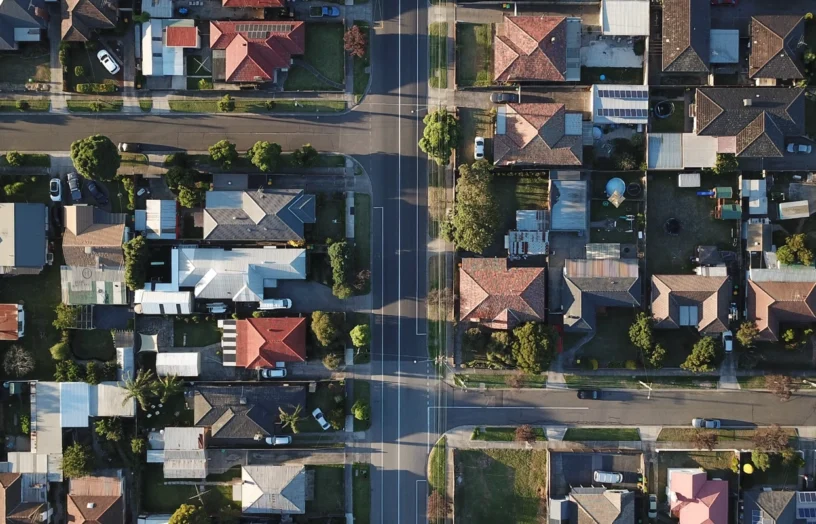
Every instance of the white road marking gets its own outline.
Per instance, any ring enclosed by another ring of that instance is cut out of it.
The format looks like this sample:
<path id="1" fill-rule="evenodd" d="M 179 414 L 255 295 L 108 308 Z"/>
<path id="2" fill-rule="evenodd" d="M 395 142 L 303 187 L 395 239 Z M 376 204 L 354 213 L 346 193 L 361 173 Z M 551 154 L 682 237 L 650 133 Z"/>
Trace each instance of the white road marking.
<path id="1" fill-rule="evenodd" d="M 398 0 L 398 7 L 398 131 L 398 153 L 399 157 L 398 168 L 398 192 L 397 196 L 398 214 L 398 248 L 397 252 L 398 262 L 398 328 L 397 332 L 398 336 L 397 346 L 398 356 L 397 366 L 398 378 L 397 410 L 398 414 L 397 440 L 397 457 L 398 461 L 397 474 L 397 515 L 399 524 L 401 516 L 400 506 L 401 500 L 400 494 L 401 490 L 401 369 L 401 306 L 402 302 L 401 287 L 401 211 L 402 207 L 401 200 L 401 169 L 402 165 L 401 150 L 401 122 L 402 112 L 401 108 L 402 102 L 401 89 L 402 85 L 401 72 L 401 44 L 402 40 L 401 23 L 401 0 Z"/>
<path id="2" fill-rule="evenodd" d="M 384 269 L 384 208 L 376 206 L 372 209 L 380 211 L 381 219 L 381 244 L 380 248 L 381 256 L 381 291 L 380 320 L 381 350 L 380 354 L 381 362 L 380 382 L 381 392 L 381 408 L 380 423 L 383 430 L 381 433 L 381 452 L 384 448 L 384 426 L 383 422 L 384 418 L 385 393 L 384 360 Z M 384 468 L 380 475 L 381 483 L 380 493 L 381 501 L 380 512 L 382 523 L 383 512 L 382 510 L 384 502 Z M 384 466 L 384 458 L 382 465 Z"/>
<path id="3" fill-rule="evenodd" d="M 492 410 L 558 410 L 562 411 L 575 410 L 589 410 L 589 407 L 566 407 L 560 406 L 556 407 L 538 406 L 520 406 L 516 407 L 512 406 L 432 406 L 427 409 L 445 409 L 449 410 L 456 409 L 469 409 Z"/>

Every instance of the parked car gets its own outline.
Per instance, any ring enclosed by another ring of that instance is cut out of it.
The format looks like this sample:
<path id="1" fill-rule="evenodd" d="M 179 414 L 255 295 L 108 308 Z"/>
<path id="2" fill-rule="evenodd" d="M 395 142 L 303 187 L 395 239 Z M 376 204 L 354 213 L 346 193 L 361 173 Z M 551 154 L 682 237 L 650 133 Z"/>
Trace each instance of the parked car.
<path id="1" fill-rule="evenodd" d="M 789 143 L 787 146 L 787 153 L 804 154 L 810 154 L 812 151 L 812 145 L 808 144 L 803 144 Z"/>
<path id="2" fill-rule="evenodd" d="M 736 6 L 738 0 L 711 0 L 711 4 L 712 6 L 725 5 Z"/>
<path id="3" fill-rule="evenodd" d="M 67 178 L 68 186 L 70 191 L 71 197 L 73 203 L 80 202 L 82 198 L 81 188 L 79 175 L 74 172 L 67 174 Z"/>
<path id="4" fill-rule="evenodd" d="M 18 338 L 22 338 L 25 333 L 25 320 L 24 307 L 21 303 L 17 305 L 18 317 Z"/>
<path id="5" fill-rule="evenodd" d="M 720 420 L 714 419 L 710 419 L 694 418 L 692 421 L 692 427 L 702 429 L 718 429 L 722 426 Z"/>
<path id="6" fill-rule="evenodd" d="M 519 99 L 517 93 L 501 92 L 495 92 L 490 94 L 490 101 L 495 104 L 518 103 Z"/>
<path id="7" fill-rule="evenodd" d="M 88 190 L 100 206 L 106 206 L 109 202 L 107 196 L 102 192 L 94 181 L 90 181 L 87 186 Z"/>
<path id="8" fill-rule="evenodd" d="M 582 389 L 577 391 L 577 397 L 580 399 L 601 400 L 602 396 L 602 391 L 597 389 Z"/>
<path id="9" fill-rule="evenodd" d="M 49 189 L 51 201 L 56 202 L 62 202 L 62 189 L 61 180 L 58 178 L 54 178 L 50 180 Z"/>
<path id="10" fill-rule="evenodd" d="M 314 6 L 309 8 L 310 17 L 328 17 L 332 18 L 340 16 L 340 11 L 338 7 L 334 6 Z"/>
<path id="11" fill-rule="evenodd" d="M 286 298 L 282 299 L 265 299 L 260 302 L 258 310 L 268 310 L 285 309 L 289 309 L 292 307 L 292 303 L 291 299 Z"/>
<path id="12" fill-rule="evenodd" d="M 327 421 L 324 416 L 320 408 L 316 408 L 312 413 L 313 416 L 318 423 L 324 431 L 330 429 L 331 425 Z"/>
<path id="13" fill-rule="evenodd" d="M 657 496 L 654 494 L 649 494 L 649 503 L 648 518 L 653 519 L 657 518 Z"/>
<path id="14" fill-rule="evenodd" d="M 725 353 L 729 353 L 733 351 L 733 333 L 729 330 L 722 334 L 723 345 Z"/>
<path id="15" fill-rule="evenodd" d="M 482 137 L 476 137 L 474 144 L 474 156 L 476 160 L 483 159 L 484 157 L 484 153 L 485 139 Z"/>
<path id="16" fill-rule="evenodd" d="M 597 470 L 593 474 L 593 478 L 594 482 L 598 483 L 607 484 L 619 484 L 623 482 L 623 475 L 618 472 L 609 472 Z"/>
<path id="17" fill-rule="evenodd" d="M 108 72 L 112 75 L 117 74 L 120 70 L 119 66 L 113 59 L 106 49 L 102 49 L 96 54 L 99 60 Z"/>
<path id="18" fill-rule="evenodd" d="M 142 152 L 142 145 L 138 143 L 118 143 L 118 150 L 121 152 Z"/>
<path id="19" fill-rule="evenodd" d="M 265 440 L 266 444 L 274 446 L 289 445 L 292 443 L 292 436 L 285 435 L 287 436 L 283 436 L 267 437 Z"/>
<path id="20" fill-rule="evenodd" d="M 287 375 L 287 370 L 284 368 L 259 368 L 259 377 L 262 379 L 270 379 L 285 378 Z"/>

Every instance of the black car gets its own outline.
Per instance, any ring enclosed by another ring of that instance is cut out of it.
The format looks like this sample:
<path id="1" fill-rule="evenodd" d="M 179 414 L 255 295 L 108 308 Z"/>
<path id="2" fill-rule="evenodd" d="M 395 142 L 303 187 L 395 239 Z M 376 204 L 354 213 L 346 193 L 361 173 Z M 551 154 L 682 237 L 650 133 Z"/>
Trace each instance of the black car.
<path id="1" fill-rule="evenodd" d="M 88 183 L 87 188 L 88 190 L 97 202 L 99 204 L 103 206 L 107 205 L 109 202 L 108 198 L 105 195 L 98 187 L 95 182 L 92 181 Z"/>
<path id="2" fill-rule="evenodd" d="M 582 389 L 577 392 L 577 397 L 580 399 L 601 400 L 602 396 L 602 391 L 597 389 Z"/>
<path id="3" fill-rule="evenodd" d="M 518 103 L 519 99 L 518 95 L 515 93 L 501 92 L 496 93 L 492 93 L 490 97 L 491 102 L 495 104 Z"/>

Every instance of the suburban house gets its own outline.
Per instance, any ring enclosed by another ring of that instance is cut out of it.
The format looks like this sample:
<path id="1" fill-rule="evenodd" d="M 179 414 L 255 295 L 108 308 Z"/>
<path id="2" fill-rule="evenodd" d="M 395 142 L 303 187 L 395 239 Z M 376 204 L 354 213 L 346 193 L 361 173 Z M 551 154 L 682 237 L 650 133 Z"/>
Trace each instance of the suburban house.
<path id="1" fill-rule="evenodd" d="M 765 15 L 751 17 L 751 39 L 749 69 L 749 77 L 754 80 L 757 86 L 764 85 L 776 85 L 777 80 L 797 80 L 805 78 L 805 70 L 803 60 L 804 53 L 807 46 L 804 40 L 805 26 L 804 19 L 801 14 L 789 15 Z"/>
<path id="2" fill-rule="evenodd" d="M 41 36 L 49 18 L 44 0 L 2 0 L 0 4 L 0 51 L 9 51 L 18 50 L 20 43 L 41 41 Z"/>
<path id="3" fill-rule="evenodd" d="M 743 522 L 760 522 L 764 524 L 795 524 L 813 521 L 816 517 L 816 492 L 764 490 L 755 489 L 743 491 Z"/>
<path id="4" fill-rule="evenodd" d="M 694 109 L 694 133 L 699 136 L 717 137 L 717 153 L 732 153 L 739 157 L 783 157 L 786 138 L 803 136 L 805 129 L 805 90 L 800 88 L 774 87 L 749 87 L 745 88 L 723 87 L 697 88 Z"/>
<path id="5" fill-rule="evenodd" d="M 531 82 L 560 82 L 580 80 L 580 57 L 577 64 L 567 58 L 574 56 L 576 51 L 580 54 L 580 42 L 581 24 L 579 19 L 569 19 L 565 17 L 531 16 L 504 16 L 502 23 L 497 25 L 494 41 L 494 81 L 498 83 Z"/>
<path id="6" fill-rule="evenodd" d="M 300 241 L 304 240 L 304 225 L 316 222 L 315 197 L 297 189 L 276 189 L 263 191 L 207 191 L 203 220 L 204 224 L 203 240 L 207 241 L 226 242 L 279 242 Z"/>
<path id="7" fill-rule="evenodd" d="M 120 470 L 117 477 L 83 477 L 70 479 L 67 497 L 67 521 L 72 524 L 115 524 L 125 522 L 125 512 L 126 508 L 125 499 L 124 478 Z"/>
<path id="8" fill-rule="evenodd" d="M 276 362 L 301 362 L 306 360 L 306 339 L 307 327 L 305 318 L 251 318 L 233 321 L 223 321 L 224 336 L 222 340 L 223 352 L 223 365 L 253 369 L 268 367 L 276 367 Z"/>
<path id="9" fill-rule="evenodd" d="M 594 84 L 592 88 L 592 120 L 594 124 L 617 124 L 632 125 L 647 124 L 650 112 L 648 96 L 648 87 L 640 85 L 602 85 Z"/>
<path id="10" fill-rule="evenodd" d="M 676 329 L 686 326 L 690 326 L 698 330 L 701 334 L 716 335 L 728 330 L 728 317 L 732 288 L 730 277 L 724 276 L 673 275 L 652 275 L 651 295 L 652 313 L 655 320 L 655 329 Z"/>
<path id="11" fill-rule="evenodd" d="M 303 465 L 287 465 L 283 466 L 263 465 L 247 465 L 242 467 L 241 475 L 242 481 L 240 488 L 242 512 L 246 514 L 304 514 L 306 509 L 306 495 L 307 475 Z"/>
<path id="12" fill-rule="evenodd" d="M 24 335 L 24 314 L 23 305 L 19 304 L 0 304 L 0 341 L 15 341 Z"/>
<path id="13" fill-rule="evenodd" d="M 544 322 L 546 315 L 546 273 L 544 268 L 518 267 L 510 267 L 506 258 L 463 258 L 459 272 L 460 284 L 460 320 L 484 326 L 493 329 L 511 329 L 524 322 L 535 321 Z"/>
<path id="14" fill-rule="evenodd" d="M 709 0 L 664 0 L 662 12 L 662 69 L 664 73 L 708 73 L 710 65 L 710 5 Z"/>
<path id="15" fill-rule="evenodd" d="M 626 490 L 610 490 L 605 488 L 583 487 L 574 487 L 565 499 L 550 499 L 549 522 L 588 524 L 635 524 L 635 497 L 633 492 Z"/>
<path id="16" fill-rule="evenodd" d="M 195 427 L 165 427 L 162 432 L 151 432 L 148 440 L 150 448 L 147 452 L 147 463 L 163 463 L 163 476 L 167 479 L 205 479 L 208 473 L 208 462 L 206 456 L 206 448 L 210 432 L 209 428 Z"/>
<path id="17" fill-rule="evenodd" d="M 215 448 L 224 445 L 247 445 L 275 434 L 279 417 L 279 407 L 291 412 L 297 405 L 306 406 L 306 388 L 301 385 L 276 385 L 263 387 L 249 386 L 198 386 L 192 389 L 195 426 L 209 428 L 211 434 L 210 445 Z"/>
<path id="18" fill-rule="evenodd" d="M 66 266 L 76 267 L 105 268 L 119 269 L 124 267 L 124 252 L 122 246 L 126 239 L 125 236 L 127 215 L 123 213 L 109 213 L 94 206 L 82 204 L 65 206 L 65 229 L 63 239 L 63 252 Z"/>
<path id="19" fill-rule="evenodd" d="M 97 31 L 116 28 L 119 16 L 118 0 L 60 0 L 61 6 L 61 36 L 63 41 L 76 42 L 85 42 L 91 40 Z"/>
<path id="20" fill-rule="evenodd" d="M 728 524 L 728 482 L 724 480 L 709 480 L 705 471 L 698 468 L 696 470 L 668 469 L 668 487 L 666 488 L 672 516 L 679 519 L 679 524 Z"/>
<path id="21" fill-rule="evenodd" d="M 61 278 L 61 295 L 63 303 L 69 305 L 121 305 L 125 306 L 129 305 L 124 269 L 106 269 L 74 266 L 61 266 L 60 272 Z"/>
<path id="22" fill-rule="evenodd" d="M 780 324 L 810 324 L 816 321 L 816 267 L 787 266 L 780 269 L 751 269 L 748 274 L 746 303 L 748 312 L 748 319 L 755 322 L 760 333 L 758 339 L 768 341 L 778 341 L 781 337 Z"/>
<path id="23" fill-rule="evenodd" d="M 566 331 L 575 332 L 592 332 L 596 326 L 596 312 L 597 308 L 622 307 L 636 308 L 640 305 L 641 295 L 641 283 L 637 258 L 620 258 L 624 251 L 637 252 L 619 244 L 586 244 L 586 259 L 567 259 L 563 268 L 565 284 L 562 289 L 563 324 Z"/>
<path id="24" fill-rule="evenodd" d="M 581 166 L 583 161 L 582 124 L 582 113 L 568 112 L 563 104 L 547 103 L 524 104 L 508 104 L 499 106 L 496 121 L 496 132 L 493 138 L 494 165 L 500 166 L 527 165 Z"/>
<path id="25" fill-rule="evenodd" d="M 178 221 L 177 202 L 174 200 L 160 200 L 150 199 L 145 202 L 146 206 L 146 210 L 135 210 L 135 230 L 139 232 L 149 240 L 175 240 L 178 235 Z"/>
<path id="26" fill-rule="evenodd" d="M 198 49 L 202 46 L 199 32 L 193 19 L 160 19 L 156 18 L 142 24 L 142 74 L 146 76 L 163 76 L 178 77 L 178 89 L 186 89 L 186 76 L 184 49 Z"/>
<path id="27" fill-rule="evenodd" d="M 249 21 L 210 21 L 210 46 L 212 50 L 213 80 L 217 82 L 237 82 L 248 83 L 269 82 L 278 83 L 279 71 L 287 71 L 292 63 L 292 56 L 303 55 L 305 51 L 305 24 L 301 21 L 271 21 L 251 20 Z M 228 0 L 224 0 L 224 6 L 231 7 Z M 243 7 L 248 7 L 243 0 L 239 0 Z"/>
<path id="28" fill-rule="evenodd" d="M 49 261 L 48 242 L 46 233 L 49 221 L 48 214 L 48 209 L 44 204 L 36 203 L 0 203 L 0 275 L 38 275 Z"/>
<path id="29" fill-rule="evenodd" d="M 10 463 L 0 463 L 3 467 L 4 472 L 0 473 L 0 522 L 15 524 L 32 524 L 40 522 L 48 522 L 51 512 L 48 508 L 44 490 L 30 489 L 32 479 L 35 483 L 37 479 L 17 472 L 5 471 L 10 469 Z"/>

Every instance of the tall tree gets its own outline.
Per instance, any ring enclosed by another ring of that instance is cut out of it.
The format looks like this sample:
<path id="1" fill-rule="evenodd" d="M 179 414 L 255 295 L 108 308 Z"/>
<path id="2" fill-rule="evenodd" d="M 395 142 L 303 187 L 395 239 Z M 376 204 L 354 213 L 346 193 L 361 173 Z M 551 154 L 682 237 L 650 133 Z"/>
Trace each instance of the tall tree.
<path id="1" fill-rule="evenodd" d="M 159 396 L 159 400 L 163 404 L 167 402 L 173 397 L 183 392 L 184 388 L 184 383 L 177 375 L 169 375 L 162 377 L 158 377 L 155 384 L 155 390 Z"/>
<path id="2" fill-rule="evenodd" d="M 640 311 L 637 315 L 635 320 L 629 329 L 629 336 L 632 343 L 634 345 L 642 351 L 650 351 L 654 343 L 654 338 L 652 330 L 653 320 L 651 316 Z"/>
<path id="3" fill-rule="evenodd" d="M 759 336 L 759 331 L 754 321 L 745 321 L 740 326 L 736 334 L 737 341 L 744 347 L 747 348 L 753 347 Z"/>
<path id="4" fill-rule="evenodd" d="M 716 356 L 716 350 L 715 343 L 712 337 L 702 337 L 698 342 L 694 344 L 691 354 L 687 358 L 685 362 L 681 364 L 681 368 L 688 371 L 697 372 L 708 372 L 714 369 L 711 364 Z"/>
<path id="5" fill-rule="evenodd" d="M 366 36 L 357 25 L 353 25 L 350 29 L 345 32 L 344 37 L 344 49 L 354 56 L 361 58 L 365 55 L 367 47 L 367 41 Z"/>
<path id="6" fill-rule="evenodd" d="M 298 423 L 305 419 L 300 416 L 302 409 L 302 405 L 298 404 L 292 413 L 288 413 L 281 407 L 279 407 L 279 414 L 280 422 L 283 428 L 289 427 L 292 433 L 295 434 L 299 433 Z"/>
<path id="7" fill-rule="evenodd" d="M 740 169 L 735 154 L 727 153 L 717 153 L 715 163 L 713 170 L 714 174 L 721 175 L 727 175 L 735 173 Z"/>
<path id="8" fill-rule="evenodd" d="M 424 117 L 423 122 L 426 125 L 422 137 L 419 142 L 420 149 L 433 159 L 441 166 L 447 165 L 450 161 L 451 153 L 452 149 L 457 145 L 460 133 L 459 128 L 459 124 L 454 114 L 447 111 L 447 109 L 440 109 L 429 113 Z"/>
<path id="9" fill-rule="evenodd" d="M 350 336 L 352 343 L 356 348 L 360 348 L 369 346 L 371 339 L 370 328 L 368 324 L 361 324 L 354 327 L 350 332 Z"/>
<path id="10" fill-rule="evenodd" d="M 78 312 L 78 307 L 68 305 L 61 303 L 56 306 L 55 311 L 56 317 L 52 324 L 55 329 L 62 330 L 70 329 L 75 327 L 76 319 Z"/>
<path id="11" fill-rule="evenodd" d="M 456 202 L 452 219 L 446 231 L 446 235 L 449 241 L 453 241 L 459 248 L 476 253 L 481 253 L 490 246 L 499 225 L 499 210 L 491 186 L 492 175 L 490 163 L 485 160 L 479 160 L 471 166 L 463 165 L 459 167 L 459 178 L 456 189 Z"/>
<path id="12" fill-rule="evenodd" d="M 765 471 L 770 468 L 770 461 L 768 453 L 756 449 L 751 452 L 751 460 L 754 466 L 761 471 Z"/>
<path id="13" fill-rule="evenodd" d="M 224 169 L 229 169 L 238 158 L 238 155 L 235 144 L 226 140 L 222 140 L 209 147 L 210 159 Z"/>
<path id="14" fill-rule="evenodd" d="M 211 521 L 203 507 L 197 506 L 190 504 L 182 504 L 172 515 L 167 524 L 210 524 Z"/>
<path id="15" fill-rule="evenodd" d="M 334 313 L 319 311 L 314 311 L 311 316 L 311 329 L 319 344 L 323 347 L 328 347 L 336 340 L 340 333 L 338 316 Z"/>
<path id="16" fill-rule="evenodd" d="M 83 177 L 95 180 L 112 180 L 120 167 L 121 159 L 117 147 L 108 137 L 98 134 L 73 142 L 71 146 L 70 157 L 75 168 Z"/>
<path id="17" fill-rule="evenodd" d="M 110 441 L 119 441 L 123 438 L 124 432 L 121 419 L 117 418 L 104 417 L 97 420 L 94 425 L 96 433 L 101 436 Z"/>
<path id="18" fill-rule="evenodd" d="M 123 244 L 123 250 L 125 262 L 125 281 L 128 288 L 133 291 L 143 288 L 147 277 L 146 267 L 148 260 L 148 252 L 147 243 L 144 237 L 140 235 Z"/>
<path id="19" fill-rule="evenodd" d="M 519 369 L 529 373 L 540 373 L 543 369 L 547 368 L 552 357 L 553 345 L 556 335 L 550 327 L 542 323 L 530 322 L 514 329 L 513 334 L 516 340 L 513 345 L 512 353 Z"/>
<path id="20" fill-rule="evenodd" d="M 247 155 L 253 165 L 263 172 L 271 172 L 276 170 L 280 160 L 282 149 L 280 145 L 276 143 L 272 143 L 265 141 L 258 141 L 247 151 Z"/>
<path id="21" fill-rule="evenodd" d="M 122 386 L 126 392 L 123 404 L 132 399 L 136 399 L 143 411 L 148 411 L 149 399 L 155 395 L 156 387 L 155 378 L 153 373 L 150 369 L 139 372 L 135 379 L 127 376 Z"/>
<path id="22" fill-rule="evenodd" d="M 93 459 L 90 448 L 75 442 L 67 447 L 63 454 L 62 468 L 64 476 L 70 478 L 78 478 L 90 475 L 91 468 L 90 466 Z"/>

